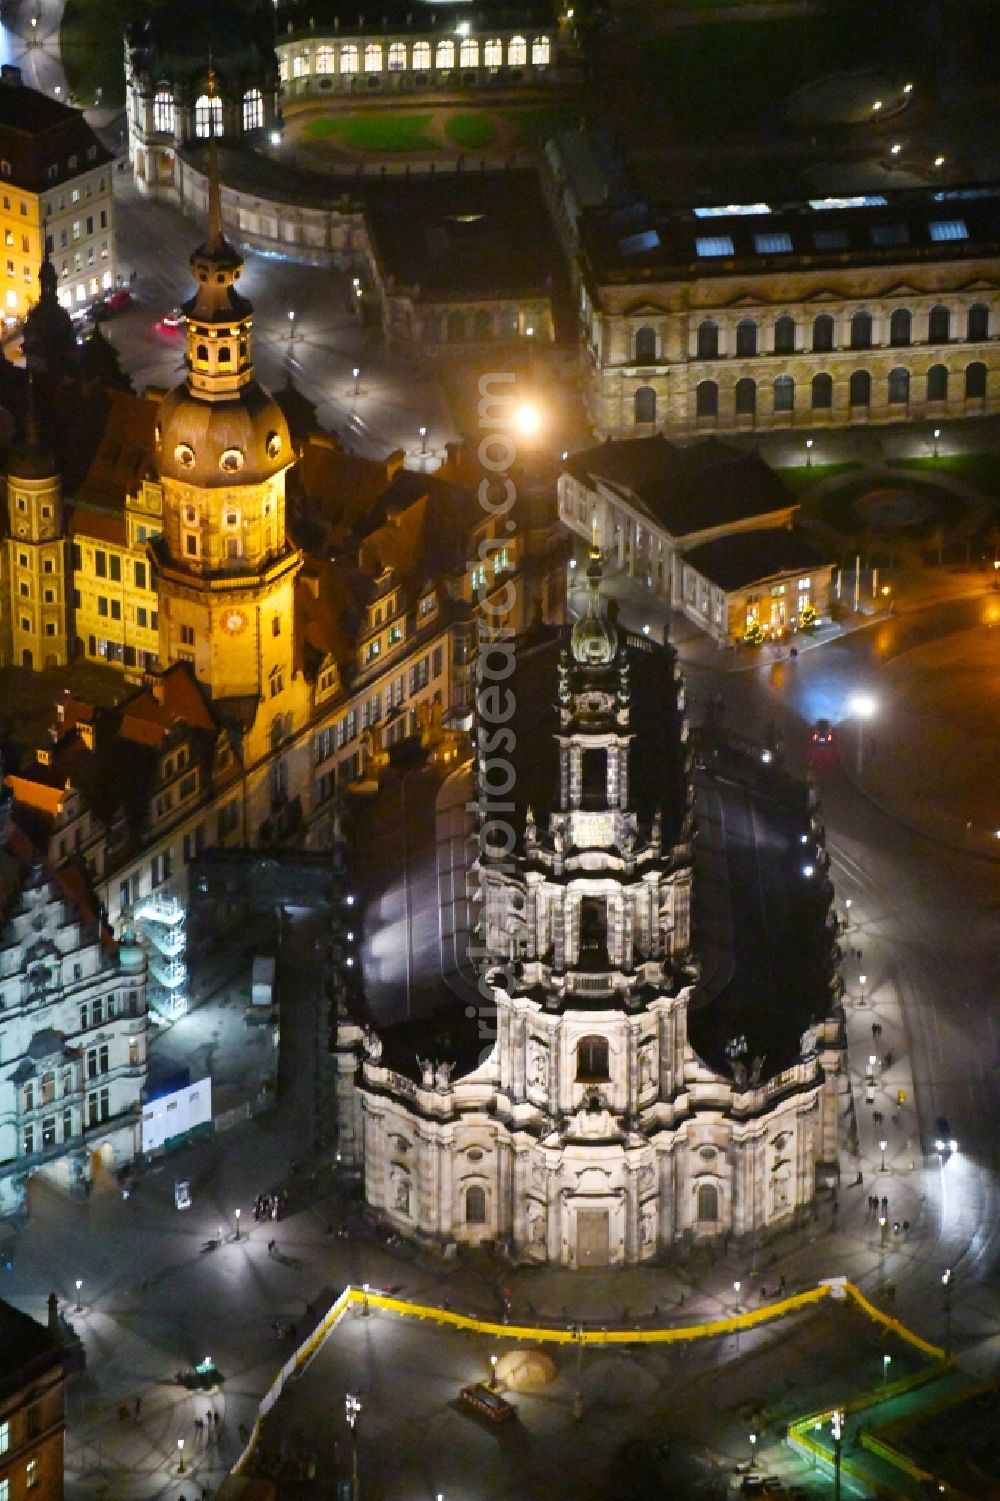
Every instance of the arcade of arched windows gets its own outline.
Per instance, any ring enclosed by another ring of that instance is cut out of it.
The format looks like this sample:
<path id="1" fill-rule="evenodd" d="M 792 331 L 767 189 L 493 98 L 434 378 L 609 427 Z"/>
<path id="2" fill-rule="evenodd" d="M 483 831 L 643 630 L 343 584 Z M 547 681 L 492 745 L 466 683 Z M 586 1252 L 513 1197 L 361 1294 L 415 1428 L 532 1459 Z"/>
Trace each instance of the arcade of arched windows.
<path id="1" fill-rule="evenodd" d="M 278 47 L 280 83 L 292 94 L 322 91 L 378 89 L 383 86 L 428 87 L 439 76 L 457 74 L 451 81 L 472 84 L 502 73 L 516 81 L 521 76 L 544 77 L 555 60 L 553 36 L 532 31 L 457 37 L 451 29 L 446 35 L 425 37 L 357 36 L 347 40 L 334 36 L 288 41 Z M 383 75 L 394 75 L 394 83 Z"/>
<path id="2" fill-rule="evenodd" d="M 838 365 L 835 369 L 810 372 L 808 366 L 797 365 L 795 374 L 783 372 L 770 376 L 733 375 L 719 380 L 708 378 L 690 384 L 688 421 L 697 428 L 800 423 L 804 426 L 833 421 L 897 420 L 910 414 L 969 416 L 986 410 L 988 402 L 1000 399 L 1000 369 L 977 359 L 953 358 L 947 363 L 894 363 L 873 371 L 865 366 Z M 639 402 L 641 388 L 630 393 L 634 404 Z"/>
<path id="3" fill-rule="evenodd" d="M 774 316 L 709 314 L 689 325 L 688 358 L 700 360 L 833 352 L 837 351 L 986 342 L 997 332 L 996 315 L 985 300 L 954 307 L 943 301 L 914 307 L 903 306 L 886 309 L 875 303 L 835 315 L 824 311 L 805 318 L 785 311 Z"/>
<path id="4" fill-rule="evenodd" d="M 237 93 L 220 94 L 212 99 L 203 87 L 193 96 L 180 96 L 164 83 L 147 96 L 133 95 L 130 118 L 141 133 L 173 137 L 176 142 L 205 140 L 214 135 L 219 140 L 257 131 L 264 127 L 271 115 L 269 93 L 253 85 Z"/>

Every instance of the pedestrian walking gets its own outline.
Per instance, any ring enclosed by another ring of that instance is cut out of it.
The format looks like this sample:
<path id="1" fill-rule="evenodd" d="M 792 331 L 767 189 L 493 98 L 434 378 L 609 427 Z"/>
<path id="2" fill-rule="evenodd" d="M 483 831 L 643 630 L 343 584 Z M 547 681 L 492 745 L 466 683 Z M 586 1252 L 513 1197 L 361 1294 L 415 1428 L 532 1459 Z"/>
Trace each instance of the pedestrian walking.
<path id="1" fill-rule="evenodd" d="M 893 1059 L 893 1055 L 891 1051 L 887 1051 L 884 1057 L 883 1064 L 884 1071 L 892 1068 Z"/>
<path id="2" fill-rule="evenodd" d="M 141 1407 L 141 1396 L 137 1395 L 134 1400 L 133 1405 L 133 1412 L 136 1420 L 140 1419 Z"/>
<path id="3" fill-rule="evenodd" d="M 213 1415 L 214 1428 L 217 1436 L 221 1423 L 220 1413 L 216 1410 Z"/>
<path id="4" fill-rule="evenodd" d="M 881 1200 L 881 1209 L 883 1217 L 887 1216 L 888 1208 L 888 1199 L 887 1195 L 884 1195 Z"/>
<path id="5" fill-rule="evenodd" d="M 202 1437 L 203 1425 L 201 1418 L 195 1418 L 194 1425 L 196 1439 Z"/>

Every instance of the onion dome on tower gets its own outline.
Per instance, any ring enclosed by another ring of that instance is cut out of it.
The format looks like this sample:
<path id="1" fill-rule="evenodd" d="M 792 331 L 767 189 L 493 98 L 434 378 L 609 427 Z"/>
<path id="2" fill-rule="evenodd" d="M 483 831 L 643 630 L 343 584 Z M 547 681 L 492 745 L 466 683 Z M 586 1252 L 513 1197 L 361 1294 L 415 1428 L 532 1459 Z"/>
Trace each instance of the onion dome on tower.
<path id="1" fill-rule="evenodd" d="M 252 304 L 234 287 L 243 269 L 243 259 L 223 236 L 216 142 L 214 136 L 209 141 L 208 228 L 205 242 L 194 251 L 189 261 L 198 289 L 185 305 L 188 377 L 162 401 L 157 428 L 157 466 L 160 476 L 205 488 L 262 483 L 289 466 L 294 458 L 287 422 L 279 406 L 255 379 L 251 354 Z M 214 97 L 214 74 L 210 73 L 209 90 Z"/>

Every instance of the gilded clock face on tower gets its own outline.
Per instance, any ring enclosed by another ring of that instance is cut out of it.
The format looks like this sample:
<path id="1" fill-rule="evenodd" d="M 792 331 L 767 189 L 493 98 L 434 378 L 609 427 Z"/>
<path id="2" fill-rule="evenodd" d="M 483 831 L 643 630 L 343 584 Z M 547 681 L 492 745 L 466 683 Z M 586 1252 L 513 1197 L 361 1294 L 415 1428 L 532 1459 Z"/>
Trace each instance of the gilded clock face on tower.
<path id="1" fill-rule="evenodd" d="M 226 612 L 222 618 L 222 626 L 228 634 L 235 636 L 239 634 L 246 628 L 248 621 L 246 614 L 242 611 L 234 608 Z"/>

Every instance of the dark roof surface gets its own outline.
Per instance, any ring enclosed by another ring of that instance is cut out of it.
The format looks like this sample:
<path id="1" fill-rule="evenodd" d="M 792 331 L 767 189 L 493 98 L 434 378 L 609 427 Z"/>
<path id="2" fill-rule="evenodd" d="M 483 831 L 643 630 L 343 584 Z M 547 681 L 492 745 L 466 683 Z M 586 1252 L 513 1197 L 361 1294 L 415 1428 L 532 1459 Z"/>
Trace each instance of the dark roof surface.
<path id="1" fill-rule="evenodd" d="M 681 537 L 717 526 L 788 510 L 798 504 L 782 481 L 757 453 L 748 453 L 710 437 L 682 448 L 660 435 L 608 441 L 572 455 L 565 465 L 567 472 L 589 488 L 598 479 L 634 496 L 650 518 L 672 536 Z"/>
<path id="2" fill-rule="evenodd" d="M 474 34 L 482 35 L 490 28 L 503 30 L 531 24 L 552 27 L 555 23 L 553 0 L 443 0 L 439 3 L 422 3 L 418 0 L 380 0 L 376 8 L 367 10 L 355 0 L 308 0 L 287 12 L 283 7 L 282 18 L 289 17 L 295 37 L 307 32 L 321 36 L 325 29 L 332 30 L 335 19 L 339 22 L 338 34 L 376 34 L 380 31 L 397 29 L 401 31 L 440 31 L 445 20 L 467 20 Z M 317 24 L 312 28 L 312 17 Z"/>
<path id="3" fill-rule="evenodd" d="M 745 531 L 722 537 L 699 546 L 684 554 L 684 560 L 711 582 L 727 591 L 745 587 L 775 575 L 797 569 L 811 569 L 832 563 L 832 559 L 798 531 L 785 527 Z"/>
<path id="4" fill-rule="evenodd" d="M 55 185 L 109 162 L 112 158 L 87 123 L 81 110 L 71 108 L 20 82 L 19 70 L 6 68 L 0 83 L 0 153 L 10 164 L 9 181 L 15 186 L 37 193 L 49 192 Z"/>
<path id="5" fill-rule="evenodd" d="M 1000 253 L 1000 185 L 942 189 L 910 188 L 881 193 L 825 197 L 783 204 L 652 206 L 638 199 L 628 207 L 613 211 L 590 210 L 581 218 L 581 233 L 586 255 L 597 274 L 619 282 L 716 276 L 738 271 L 833 268 L 887 261 L 932 261 Z"/>
<path id="6" fill-rule="evenodd" d="M 564 281 L 563 260 L 536 175 L 530 172 L 486 173 L 471 171 L 353 184 L 355 193 L 363 199 L 382 276 L 392 275 L 402 287 L 417 288 L 424 299 L 436 297 L 451 302 L 467 297 L 510 295 L 526 291 L 547 292 L 556 281 Z"/>
<path id="7" fill-rule="evenodd" d="M 44 1326 L 5 1301 L 0 1299 L 0 1349 L 4 1353 L 0 1364 L 0 1398 L 7 1398 L 32 1381 L 44 1370 L 61 1363 L 63 1356 L 59 1339 Z"/>

